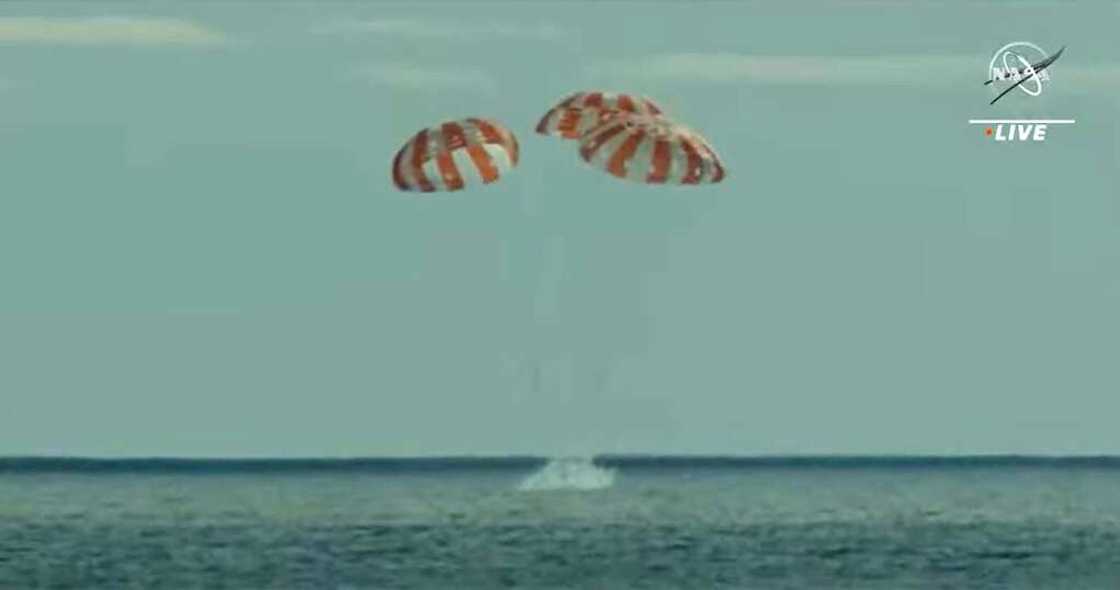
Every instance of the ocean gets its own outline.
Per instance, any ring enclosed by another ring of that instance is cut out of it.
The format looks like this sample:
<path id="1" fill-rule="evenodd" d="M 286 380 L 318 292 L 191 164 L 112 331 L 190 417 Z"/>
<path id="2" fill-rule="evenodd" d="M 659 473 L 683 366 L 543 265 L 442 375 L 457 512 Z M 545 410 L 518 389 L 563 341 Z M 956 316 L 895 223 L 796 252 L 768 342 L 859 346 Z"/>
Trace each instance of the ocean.
<path id="1" fill-rule="evenodd" d="M 1120 588 L 1120 459 L 964 458 L 765 458 L 600 457 L 594 460 L 519 457 L 502 459 L 218 460 L 148 460 L 0 459 L 0 588 L 842 588 Z"/>

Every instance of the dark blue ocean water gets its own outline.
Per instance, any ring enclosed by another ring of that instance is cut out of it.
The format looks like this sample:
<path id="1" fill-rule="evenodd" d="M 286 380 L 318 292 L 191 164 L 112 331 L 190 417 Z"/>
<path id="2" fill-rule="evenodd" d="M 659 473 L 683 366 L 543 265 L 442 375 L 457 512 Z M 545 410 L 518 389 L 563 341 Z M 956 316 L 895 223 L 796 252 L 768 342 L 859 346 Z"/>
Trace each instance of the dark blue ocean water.
<path id="1" fill-rule="evenodd" d="M 998 588 L 1120 588 L 1120 459 L 1055 460 L 1008 457 L 963 459 L 894 458 L 726 459 L 606 457 L 595 461 L 548 462 L 537 458 L 325 461 L 113 461 L 0 459 L 0 588 Z"/>

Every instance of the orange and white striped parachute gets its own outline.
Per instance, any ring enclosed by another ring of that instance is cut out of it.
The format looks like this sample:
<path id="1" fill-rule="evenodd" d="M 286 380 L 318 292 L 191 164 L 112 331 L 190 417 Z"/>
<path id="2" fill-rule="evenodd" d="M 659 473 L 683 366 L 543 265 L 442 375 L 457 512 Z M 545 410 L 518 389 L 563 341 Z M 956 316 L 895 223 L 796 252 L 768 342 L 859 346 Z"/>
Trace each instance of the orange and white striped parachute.
<path id="1" fill-rule="evenodd" d="M 419 131 L 397 153 L 392 164 L 393 183 L 401 190 L 427 192 L 460 190 L 467 187 L 495 182 L 518 164 L 519 148 L 516 138 L 507 128 L 492 120 L 477 118 L 468 118 L 445 122 L 437 126 Z"/>
<path id="2" fill-rule="evenodd" d="M 695 184 L 718 183 L 725 178 L 725 169 L 720 159 L 707 140 L 692 130 L 664 118 L 632 115 L 613 117 L 588 132 L 580 140 L 580 155 L 586 162 L 619 178 L 643 183 L 672 184 Z"/>
<path id="3" fill-rule="evenodd" d="M 536 130 L 540 134 L 556 136 L 566 139 L 578 139 L 587 131 L 617 114 L 633 114 L 654 117 L 660 116 L 663 111 L 655 102 L 648 98 L 627 94 L 596 91 L 575 93 L 559 103 L 545 114 L 537 125 Z"/>

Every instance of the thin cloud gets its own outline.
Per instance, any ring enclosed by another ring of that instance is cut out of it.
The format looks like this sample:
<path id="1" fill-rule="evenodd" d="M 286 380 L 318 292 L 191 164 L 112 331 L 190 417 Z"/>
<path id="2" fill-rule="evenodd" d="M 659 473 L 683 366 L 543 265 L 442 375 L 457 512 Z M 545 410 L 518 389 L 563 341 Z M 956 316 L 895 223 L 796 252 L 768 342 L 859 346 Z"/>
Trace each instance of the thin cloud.
<path id="1" fill-rule="evenodd" d="M 28 17 L 0 17 L 0 44 L 92 45 L 213 45 L 222 43 L 227 39 L 223 33 L 189 21 L 173 19 L 128 17 L 62 18 Z"/>
<path id="2" fill-rule="evenodd" d="M 1088 87 L 1099 87 L 1111 89 L 1120 89 L 1120 66 L 1113 65 L 1091 66 L 1079 66 L 1071 68 L 1065 68 L 1055 65 L 1052 77 L 1055 82 L 1060 83 L 1064 80 L 1068 80 L 1073 85 Z"/>
<path id="3" fill-rule="evenodd" d="M 761 56 L 724 53 L 709 54 L 683 53 L 655 56 L 637 61 L 614 61 L 589 66 L 587 73 L 594 77 L 623 77 L 633 79 L 686 81 L 717 83 L 748 81 L 787 84 L 847 83 L 866 84 L 925 84 L 928 80 L 949 77 L 958 78 L 975 68 L 975 60 L 961 56 L 900 56 L 843 57 L 787 56 Z"/>
<path id="4" fill-rule="evenodd" d="M 502 22 L 472 23 L 444 22 L 408 19 L 380 19 L 376 20 L 355 20 L 339 21 L 318 26 L 312 31 L 322 34 L 339 34 L 349 36 L 377 35 L 422 38 L 435 38 L 449 40 L 475 40 L 489 38 L 494 38 L 506 40 L 517 39 L 547 41 L 563 41 L 572 38 L 572 32 L 553 25 Z"/>
<path id="5" fill-rule="evenodd" d="M 646 59 L 609 61 L 588 66 L 585 74 L 595 79 L 615 79 L 639 81 L 717 83 L 753 82 L 771 84 L 836 84 L 912 86 L 924 87 L 982 81 L 988 58 L 962 55 L 892 55 L 859 57 L 839 56 L 762 56 L 727 53 L 681 53 L 653 56 Z M 1080 87 L 1115 87 L 1120 84 L 1120 69 L 1113 65 L 1100 66 L 1056 64 L 1052 76 L 1074 82 Z"/>
<path id="6" fill-rule="evenodd" d="M 350 71 L 350 77 L 378 85 L 388 86 L 400 89 L 421 90 L 470 90 L 486 93 L 493 93 L 497 87 L 496 80 L 486 71 L 473 67 L 444 68 L 423 66 L 413 64 L 384 63 L 362 66 Z"/>

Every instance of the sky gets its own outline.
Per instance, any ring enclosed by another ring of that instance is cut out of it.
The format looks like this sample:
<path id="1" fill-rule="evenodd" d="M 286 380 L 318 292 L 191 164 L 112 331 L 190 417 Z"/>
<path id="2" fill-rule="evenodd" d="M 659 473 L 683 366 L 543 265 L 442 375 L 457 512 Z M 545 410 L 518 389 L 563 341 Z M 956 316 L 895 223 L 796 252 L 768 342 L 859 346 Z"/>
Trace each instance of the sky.
<path id="1" fill-rule="evenodd" d="M 810 2 L 500 2 L 486 3 L 0 3 L 0 455 L 285 457 L 599 453 L 820 454 L 1120 453 L 1120 151 L 1119 3 Z M 710 140 L 729 171 L 724 183 L 699 187 L 653 187 L 620 181 L 582 164 L 572 144 L 534 134 L 535 121 L 561 97 L 590 88 L 646 94 Z M 521 164 L 498 184 L 450 195 L 421 196 L 395 191 L 388 172 L 393 155 L 417 129 L 469 115 L 494 118 L 513 130 L 521 143 Z M 1015 92 L 994 105 L 983 82 L 993 51 L 1018 39 L 1065 51 L 1041 97 Z M 1076 125 L 1050 128 L 1045 143 L 996 143 L 968 118 L 1075 118 Z"/>

